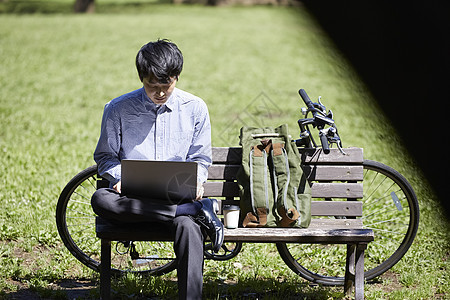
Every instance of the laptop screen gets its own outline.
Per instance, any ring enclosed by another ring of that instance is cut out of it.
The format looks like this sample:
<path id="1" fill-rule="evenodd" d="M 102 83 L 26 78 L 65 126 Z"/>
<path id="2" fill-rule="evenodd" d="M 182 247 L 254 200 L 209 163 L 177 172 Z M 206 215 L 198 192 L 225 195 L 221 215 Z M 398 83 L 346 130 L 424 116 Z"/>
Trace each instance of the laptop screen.
<path id="1" fill-rule="evenodd" d="M 130 197 L 135 196 L 140 198 L 160 200 L 167 200 L 173 203 L 177 203 L 184 200 L 192 200 L 196 198 L 197 178 L 197 162 L 167 161 L 137 160 L 128 160 L 122 160 L 121 166 L 122 168 L 122 194 Z"/>

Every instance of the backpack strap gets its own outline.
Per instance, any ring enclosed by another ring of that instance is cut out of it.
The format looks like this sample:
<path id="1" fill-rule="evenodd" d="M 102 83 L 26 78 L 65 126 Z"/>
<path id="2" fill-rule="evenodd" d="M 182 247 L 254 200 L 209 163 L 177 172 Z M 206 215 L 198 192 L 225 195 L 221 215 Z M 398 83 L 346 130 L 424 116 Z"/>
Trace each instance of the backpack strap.
<path id="1" fill-rule="evenodd" d="M 243 220 L 243 227 L 255 228 L 256 227 L 264 227 L 267 223 L 267 217 L 268 211 L 264 208 L 257 208 L 256 212 L 256 216 L 253 212 L 248 212 Z"/>
<path id="2" fill-rule="evenodd" d="M 278 210 L 279 213 L 281 217 L 281 220 L 279 224 L 282 227 L 291 227 L 291 224 L 297 222 L 300 216 L 299 212 L 295 209 L 293 208 L 289 208 L 287 211 L 284 206 L 281 206 Z"/>
<path id="3" fill-rule="evenodd" d="M 299 212 L 294 208 L 299 206 L 298 205 L 294 206 L 288 204 L 288 193 L 290 192 L 290 197 L 296 197 L 296 191 L 293 192 L 288 190 L 291 188 L 297 189 L 291 185 L 291 175 L 288 154 L 286 150 L 284 142 L 273 143 L 273 154 L 272 156 L 274 172 L 277 176 L 273 176 L 278 179 L 276 184 L 281 191 L 281 193 L 276 193 L 277 199 L 278 214 L 280 215 L 281 219 L 279 222 L 278 226 L 285 227 L 290 227 L 295 224 L 300 216 Z"/>
<path id="4" fill-rule="evenodd" d="M 243 227 L 261 227 L 267 225 L 267 217 L 270 207 L 270 201 L 269 197 L 273 197 L 270 192 L 269 172 L 268 163 L 268 154 L 271 148 L 271 140 L 262 140 L 260 144 L 251 147 L 249 155 L 250 198 L 252 211 L 247 213 L 247 214 L 243 221 Z M 257 205 L 255 199 L 264 199 L 264 206 Z M 255 175 L 255 174 L 255 170 L 260 173 Z M 259 188 L 254 188 L 255 184 Z M 263 187 L 262 191 L 260 190 L 261 186 Z"/>

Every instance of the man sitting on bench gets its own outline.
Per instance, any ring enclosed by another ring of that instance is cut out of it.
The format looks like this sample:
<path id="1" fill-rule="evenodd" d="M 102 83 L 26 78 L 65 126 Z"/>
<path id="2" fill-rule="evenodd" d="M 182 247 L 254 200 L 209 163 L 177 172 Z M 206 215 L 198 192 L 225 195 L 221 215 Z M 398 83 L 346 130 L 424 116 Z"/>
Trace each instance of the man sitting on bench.
<path id="1" fill-rule="evenodd" d="M 136 57 L 136 65 L 143 87 L 112 100 L 105 107 L 102 120 L 101 133 L 94 155 L 99 174 L 111 183 L 110 188 L 97 190 L 92 197 L 92 209 L 101 217 L 116 223 L 158 222 L 166 225 L 175 232 L 174 249 L 177 257 L 178 283 L 180 299 L 201 299 L 203 280 L 203 231 L 210 237 L 215 252 L 220 249 L 223 241 L 223 226 L 214 209 L 218 202 L 213 199 L 203 199 L 203 183 L 207 180 L 208 168 L 211 164 L 211 129 L 208 110 L 204 100 L 175 87 L 183 66 L 183 56 L 176 45 L 166 40 L 160 40 L 143 45 Z M 140 199 L 128 197 L 121 194 L 121 159 L 171 160 L 184 161 L 193 161 L 198 163 L 198 171 L 197 198 L 174 205 L 158 199 Z"/>

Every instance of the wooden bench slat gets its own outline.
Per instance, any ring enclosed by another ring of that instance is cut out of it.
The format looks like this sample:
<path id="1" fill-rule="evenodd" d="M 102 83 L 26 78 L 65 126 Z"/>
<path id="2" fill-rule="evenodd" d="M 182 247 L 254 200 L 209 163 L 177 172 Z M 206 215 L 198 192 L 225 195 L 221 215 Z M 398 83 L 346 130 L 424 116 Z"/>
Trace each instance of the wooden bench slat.
<path id="1" fill-rule="evenodd" d="M 350 180 L 355 181 L 359 181 L 363 180 L 363 166 L 349 165 L 345 166 L 333 165 L 303 165 L 302 168 L 304 173 L 310 181 L 331 181 L 329 180 L 345 181 Z M 235 180 L 237 172 L 240 168 L 240 165 L 213 164 L 208 171 L 208 180 Z"/>
<path id="2" fill-rule="evenodd" d="M 212 150 L 212 157 L 213 163 L 224 164 L 222 163 L 233 164 L 237 164 L 237 165 L 241 164 L 242 151 L 242 147 L 213 147 Z"/>
<path id="3" fill-rule="evenodd" d="M 360 201 L 311 201 L 311 216 L 323 216 L 346 217 L 361 217 L 363 212 L 363 203 Z M 225 202 L 228 204 L 239 205 L 239 200 L 230 201 L 226 200 L 221 202 L 223 203 Z M 218 214 L 221 215 L 223 214 L 222 210 L 220 209 Z M 222 205 L 219 206 L 222 207 Z"/>
<path id="4" fill-rule="evenodd" d="M 358 221 L 354 220 L 331 220 L 326 227 L 326 221 L 322 220 L 324 226 L 320 229 L 320 223 L 315 224 L 316 220 L 311 222 L 316 225 L 306 229 L 290 228 L 248 228 L 224 229 L 224 241 L 265 243 L 270 242 L 315 243 L 327 243 L 370 242 L 374 239 L 373 231 L 368 229 L 354 229 Z M 162 230 L 155 224 L 140 224 L 140 226 L 133 225 L 129 225 L 114 226 L 97 217 L 97 223 L 96 227 L 97 237 L 104 239 L 116 241 L 121 240 L 146 241 L 173 241 L 174 235 L 170 231 Z M 331 227 L 332 222 L 339 227 Z"/>
<path id="5" fill-rule="evenodd" d="M 224 241 L 247 242 L 259 243 L 276 242 L 299 243 L 319 243 L 328 244 L 326 243 L 341 244 L 359 242 L 368 242 L 373 241 L 374 235 L 372 230 L 364 229 L 317 229 L 313 228 L 309 229 L 279 228 L 254 228 L 250 229 L 244 228 L 237 228 L 235 229 L 225 229 L 224 236 Z"/>
<path id="6" fill-rule="evenodd" d="M 110 223 L 102 219 L 97 219 L 96 224 L 97 230 L 102 234 L 109 232 L 116 233 L 122 229 L 119 228 L 123 228 L 123 232 L 127 232 L 131 227 L 133 232 L 136 228 L 142 228 L 142 232 L 143 231 L 153 232 L 150 234 L 154 235 L 156 232 L 160 232 L 159 236 L 167 239 L 171 239 L 171 233 L 167 234 L 167 231 L 165 227 L 160 228 L 157 224 L 145 225 L 139 225 L 139 227 L 136 227 L 136 225 L 124 225 L 118 226 Z M 315 228 L 315 229 L 319 228 L 326 229 L 332 228 L 337 229 L 361 229 L 363 225 L 362 219 L 329 219 L 313 218 L 310 225 L 307 229 Z M 248 230 L 252 230 L 252 228 Z"/>
<path id="7" fill-rule="evenodd" d="M 302 168 L 304 173 L 307 177 L 309 181 L 362 181 L 364 173 L 363 166 L 353 165 L 342 166 L 328 165 L 303 165 Z"/>
<path id="8" fill-rule="evenodd" d="M 363 198 L 363 188 L 362 183 L 311 183 L 311 194 L 313 198 Z M 206 182 L 204 186 L 204 197 L 239 197 L 239 188 L 237 182 Z"/>
<path id="9" fill-rule="evenodd" d="M 235 182 L 206 182 L 204 185 L 204 197 L 238 197 L 239 195 L 239 188 L 237 183 Z"/>
<path id="10" fill-rule="evenodd" d="M 344 150 L 346 154 L 344 156 L 337 148 L 332 148 L 328 154 L 325 154 L 321 148 L 316 149 L 299 149 L 302 159 L 303 164 L 362 164 L 363 160 L 363 148 L 345 148 Z"/>
<path id="11" fill-rule="evenodd" d="M 209 167 L 208 172 L 208 180 L 236 180 L 236 175 L 239 169 L 240 169 L 240 165 L 232 165 L 218 164 L 214 164 Z"/>
<path id="12" fill-rule="evenodd" d="M 309 229 L 315 228 L 326 229 L 336 228 L 349 229 L 359 229 L 363 228 L 363 223 L 362 219 L 319 219 L 313 218 L 310 224 Z"/>
<path id="13" fill-rule="evenodd" d="M 349 216 L 354 217 L 361 217 L 363 212 L 363 203 L 360 201 L 311 201 L 311 216 L 336 216 L 345 217 Z"/>
<path id="14" fill-rule="evenodd" d="M 363 205 L 361 201 L 311 201 L 311 216 L 322 216 L 345 217 L 361 217 L 362 213 Z M 221 208 L 224 203 L 232 205 L 240 206 L 239 200 L 218 200 L 223 204 L 218 206 Z M 223 213 L 221 209 L 219 209 L 219 215 L 222 215 Z"/>
<path id="15" fill-rule="evenodd" d="M 291 243 L 312 243 L 335 244 L 341 244 L 367 242 L 373 241 L 373 231 L 368 229 L 293 229 L 271 228 L 260 228 L 248 229 L 244 228 L 230 229 L 225 229 L 224 242 L 235 242 L 272 243 L 280 242 Z M 103 232 L 100 230 L 97 234 L 98 238 L 115 241 L 120 240 L 147 241 L 173 241 L 173 238 L 167 235 L 163 236 L 156 233 L 150 235 L 145 231 Z M 281 230 L 290 230 L 287 232 L 281 232 Z"/>
<path id="16" fill-rule="evenodd" d="M 334 148 L 330 149 L 330 153 L 325 154 L 322 149 L 306 149 L 300 148 L 299 150 L 302 160 L 305 164 L 340 164 L 344 163 L 355 164 L 361 164 L 363 161 L 363 148 L 345 148 L 346 155 L 343 155 L 338 149 Z M 212 154 L 213 162 L 217 164 L 221 164 L 225 163 L 230 164 L 240 164 L 241 162 L 242 151 L 241 147 L 212 147 Z"/>
<path id="17" fill-rule="evenodd" d="M 311 183 L 311 194 L 313 198 L 363 198 L 363 183 Z"/>

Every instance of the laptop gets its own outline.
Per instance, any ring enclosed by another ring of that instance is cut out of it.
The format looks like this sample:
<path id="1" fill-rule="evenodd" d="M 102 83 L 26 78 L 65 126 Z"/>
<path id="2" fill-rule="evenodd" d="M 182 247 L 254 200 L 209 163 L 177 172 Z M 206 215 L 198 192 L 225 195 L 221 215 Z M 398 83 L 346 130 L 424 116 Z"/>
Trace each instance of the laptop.
<path id="1" fill-rule="evenodd" d="M 169 161 L 135 160 L 125 159 L 121 161 L 122 175 L 122 194 L 127 196 L 159 200 L 166 200 L 172 203 L 177 203 L 186 200 L 192 200 L 196 198 L 197 184 L 197 162 Z"/>

